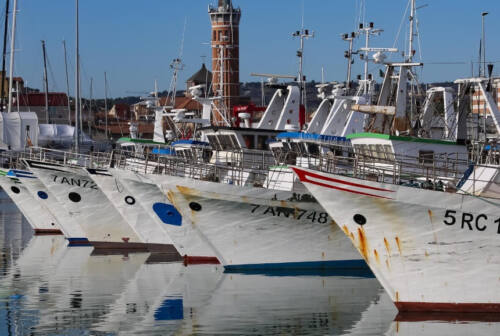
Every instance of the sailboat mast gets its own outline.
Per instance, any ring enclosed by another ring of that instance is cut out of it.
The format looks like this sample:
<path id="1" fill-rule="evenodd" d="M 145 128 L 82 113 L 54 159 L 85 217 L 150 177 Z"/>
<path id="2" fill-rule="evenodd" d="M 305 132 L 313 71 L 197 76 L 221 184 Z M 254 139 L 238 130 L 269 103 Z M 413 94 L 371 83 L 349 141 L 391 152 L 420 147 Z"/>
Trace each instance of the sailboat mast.
<path id="1" fill-rule="evenodd" d="M 6 3 L 5 19 L 4 32 L 3 50 L 2 57 L 2 72 L 1 91 L 0 110 L 2 113 L 4 109 L 5 91 L 5 79 L 6 71 L 5 67 L 6 55 L 7 42 L 8 32 L 8 26 L 9 8 L 10 0 L 7 0 Z"/>
<path id="2" fill-rule="evenodd" d="M 16 24 L 17 6 L 17 0 L 14 0 L 14 6 L 12 14 L 13 19 L 12 22 L 11 36 L 10 53 L 10 58 L 9 81 L 9 85 L 8 106 L 8 112 L 10 113 L 12 109 L 12 99 L 13 77 L 14 59 L 15 37 Z"/>
<path id="3" fill-rule="evenodd" d="M 108 73 L 104 72 L 105 90 L 105 136 L 107 140 L 108 138 L 108 112 L 107 97 L 107 93 L 108 89 L 107 84 L 107 74 Z"/>
<path id="4" fill-rule="evenodd" d="M 80 99 L 80 70 L 79 66 L 80 62 L 79 55 L 79 0 L 75 0 L 76 14 L 76 59 L 75 66 L 76 70 L 75 83 L 75 133 L 76 137 L 75 142 L 75 149 L 78 154 L 80 147 L 80 112 L 81 114 L 80 107 L 80 103 L 79 105 Z"/>
<path id="5" fill-rule="evenodd" d="M 67 57 L 66 44 L 65 40 L 63 40 L 64 57 L 65 63 L 66 84 L 67 88 L 67 97 L 68 117 L 68 123 L 71 123 L 71 116 L 70 97 L 70 91 L 69 78 L 67 61 Z"/>
<path id="6" fill-rule="evenodd" d="M 89 103 L 88 122 L 88 134 L 90 138 L 91 136 L 91 130 L 92 112 L 93 94 L 93 79 L 91 76 L 90 81 L 90 99 Z"/>
<path id="7" fill-rule="evenodd" d="M 48 89 L 48 84 L 47 65 L 46 52 L 45 41 L 43 40 L 41 41 L 42 47 L 43 58 L 44 68 L 44 76 L 45 96 L 45 105 L 46 119 L 46 123 L 49 124 L 50 123 L 49 114 Z"/>

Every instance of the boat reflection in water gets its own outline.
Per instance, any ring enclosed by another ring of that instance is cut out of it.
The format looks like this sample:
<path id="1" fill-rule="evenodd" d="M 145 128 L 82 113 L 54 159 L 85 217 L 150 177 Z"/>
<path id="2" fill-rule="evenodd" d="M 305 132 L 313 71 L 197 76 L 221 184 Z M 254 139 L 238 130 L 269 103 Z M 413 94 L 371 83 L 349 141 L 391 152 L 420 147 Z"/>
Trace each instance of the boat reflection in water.
<path id="1" fill-rule="evenodd" d="M 157 262 L 158 258 L 148 253 L 124 255 L 94 255 L 91 247 L 69 247 L 62 236 L 34 236 L 27 242 L 26 237 L 31 229 L 15 209 L 3 203 L 0 192 L 0 246 L 2 250 L 0 282 L 0 335 L 50 334 L 73 335 L 104 334 L 156 335 L 227 334 L 374 335 L 493 335 L 500 327 L 498 315 L 399 315 L 391 301 L 371 273 L 364 271 L 332 272 L 291 271 L 287 272 L 253 271 L 249 273 L 225 273 L 220 265 L 184 265 L 180 263 Z"/>

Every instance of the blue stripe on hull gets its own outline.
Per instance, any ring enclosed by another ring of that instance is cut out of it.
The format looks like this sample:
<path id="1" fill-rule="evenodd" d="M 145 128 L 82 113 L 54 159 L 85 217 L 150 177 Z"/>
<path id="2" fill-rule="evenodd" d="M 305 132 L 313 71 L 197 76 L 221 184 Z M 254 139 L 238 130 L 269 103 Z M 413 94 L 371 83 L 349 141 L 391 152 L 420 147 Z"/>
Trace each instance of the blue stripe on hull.
<path id="1" fill-rule="evenodd" d="M 12 169 L 8 171 L 7 176 L 13 177 L 24 178 L 36 178 L 33 174 L 32 172 L 19 170 L 12 170 Z"/>
<path id="2" fill-rule="evenodd" d="M 340 276 L 375 277 L 363 259 L 355 260 L 320 261 L 302 262 L 274 263 L 229 265 L 224 266 L 226 273 L 259 274 L 273 276 L 293 276 L 304 275 L 327 276 Z"/>
<path id="3" fill-rule="evenodd" d="M 87 238 L 67 238 L 68 242 L 68 246 L 92 246 Z"/>

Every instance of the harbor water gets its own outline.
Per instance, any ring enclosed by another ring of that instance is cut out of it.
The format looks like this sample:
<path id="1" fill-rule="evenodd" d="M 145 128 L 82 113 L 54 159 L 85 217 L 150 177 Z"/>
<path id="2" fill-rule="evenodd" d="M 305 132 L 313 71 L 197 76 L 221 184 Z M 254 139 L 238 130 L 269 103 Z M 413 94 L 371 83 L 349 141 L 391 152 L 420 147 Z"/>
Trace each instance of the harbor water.
<path id="1" fill-rule="evenodd" d="M 184 265 L 180 263 L 162 262 L 149 253 L 140 253 L 125 255 L 95 255 L 91 247 L 68 247 L 63 236 L 33 236 L 32 229 L 3 190 L 0 195 L 0 335 L 325 335 L 489 335 L 498 334 L 500 327 L 496 316 L 452 316 L 400 315 L 378 282 L 368 270 L 329 273 L 309 271 L 228 273 L 219 265 Z"/>

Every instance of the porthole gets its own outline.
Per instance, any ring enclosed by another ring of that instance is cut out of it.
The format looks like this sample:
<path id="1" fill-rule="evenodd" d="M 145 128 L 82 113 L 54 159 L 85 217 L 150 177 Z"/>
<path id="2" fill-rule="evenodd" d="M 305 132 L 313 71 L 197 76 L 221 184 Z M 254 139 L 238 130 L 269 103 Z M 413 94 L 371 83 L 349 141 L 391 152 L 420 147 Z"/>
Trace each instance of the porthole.
<path id="1" fill-rule="evenodd" d="M 365 217 L 363 215 L 359 214 L 355 214 L 353 217 L 354 222 L 361 226 L 365 225 L 367 221 Z"/>
<path id="2" fill-rule="evenodd" d="M 125 202 L 129 205 L 134 205 L 136 201 L 134 197 L 130 196 L 126 196 L 125 198 Z"/>
<path id="3" fill-rule="evenodd" d="M 48 198 L 48 194 L 46 192 L 42 191 L 38 191 L 37 194 L 39 197 L 40 198 L 44 200 Z"/>
<path id="4" fill-rule="evenodd" d="M 69 199 L 72 201 L 76 203 L 81 201 L 81 195 L 75 192 L 70 192 L 68 195 Z"/>
<path id="5" fill-rule="evenodd" d="M 202 207 L 199 203 L 195 202 L 191 202 L 190 204 L 189 202 L 189 207 L 194 211 L 201 211 Z"/>
<path id="6" fill-rule="evenodd" d="M 12 186 L 11 189 L 12 192 L 16 194 L 19 194 L 20 193 L 20 189 L 18 187 L 14 186 Z"/>

